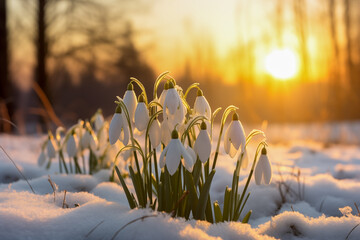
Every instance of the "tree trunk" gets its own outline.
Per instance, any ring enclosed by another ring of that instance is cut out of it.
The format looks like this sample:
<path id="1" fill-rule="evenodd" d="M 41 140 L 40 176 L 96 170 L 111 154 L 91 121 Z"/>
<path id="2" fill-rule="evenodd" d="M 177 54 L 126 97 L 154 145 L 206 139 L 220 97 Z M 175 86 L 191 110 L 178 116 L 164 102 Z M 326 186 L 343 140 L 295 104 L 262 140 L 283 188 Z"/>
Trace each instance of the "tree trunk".
<path id="1" fill-rule="evenodd" d="M 38 0 L 37 25 L 37 37 L 36 41 L 37 53 L 36 80 L 38 84 L 48 97 L 50 99 L 51 99 L 46 70 L 46 60 L 48 52 L 47 50 L 46 31 L 46 15 L 45 17 L 47 0 Z"/>
<path id="2" fill-rule="evenodd" d="M 14 104 L 13 103 L 14 99 L 10 99 L 13 97 L 11 83 L 9 78 L 8 69 L 8 44 L 7 23 L 6 0 L 0 0 L 0 60 L 0 119 L 1 117 L 0 126 L 0 131 L 2 130 L 7 132 L 11 131 L 11 125 L 6 121 L 10 121 L 13 114 L 13 108 Z"/>

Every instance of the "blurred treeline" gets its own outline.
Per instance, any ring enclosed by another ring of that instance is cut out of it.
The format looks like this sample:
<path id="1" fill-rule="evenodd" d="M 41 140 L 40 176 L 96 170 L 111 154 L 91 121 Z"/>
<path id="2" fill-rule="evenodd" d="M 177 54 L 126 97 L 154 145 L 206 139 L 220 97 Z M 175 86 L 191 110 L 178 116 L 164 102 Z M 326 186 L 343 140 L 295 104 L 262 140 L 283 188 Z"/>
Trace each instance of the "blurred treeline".
<path id="1" fill-rule="evenodd" d="M 334 121 L 360 119 L 360 0 L 328 0 L 308 1 L 304 0 L 240 1 L 234 10 L 236 23 L 236 44 L 229 46 L 226 54 L 220 54 L 213 35 L 194 30 L 190 34 L 180 36 L 189 42 L 187 51 L 180 57 L 182 63 L 175 69 L 164 69 L 148 58 L 155 50 L 150 42 L 145 48 L 137 45 L 138 40 L 144 37 L 141 26 L 135 26 L 132 20 L 135 14 L 146 15 L 153 5 L 146 1 L 54 0 L 0 0 L 0 131 L 35 132 L 53 126 L 53 122 L 60 124 L 51 108 L 66 126 L 76 122 L 77 118 L 89 118 L 98 108 L 102 108 L 106 116 L 113 114 L 115 95 L 122 96 L 130 77 L 135 77 L 142 81 L 152 95 L 152 85 L 158 73 L 154 69 L 176 72 L 174 76 L 184 88 L 198 81 L 213 108 L 233 104 L 240 107 L 239 113 L 243 121 L 258 122 L 265 120 L 272 122 Z M 262 60 L 264 51 L 287 46 L 295 50 L 300 58 L 300 70 L 295 78 L 284 82 L 279 81 L 259 70 L 259 64 Z M 152 35 L 151 29 L 144 29 L 147 35 Z M 258 22 L 259 14 L 267 21 Z M 169 52 L 169 62 L 175 57 Z M 13 127 L 8 121 L 15 123 L 17 127 Z"/>

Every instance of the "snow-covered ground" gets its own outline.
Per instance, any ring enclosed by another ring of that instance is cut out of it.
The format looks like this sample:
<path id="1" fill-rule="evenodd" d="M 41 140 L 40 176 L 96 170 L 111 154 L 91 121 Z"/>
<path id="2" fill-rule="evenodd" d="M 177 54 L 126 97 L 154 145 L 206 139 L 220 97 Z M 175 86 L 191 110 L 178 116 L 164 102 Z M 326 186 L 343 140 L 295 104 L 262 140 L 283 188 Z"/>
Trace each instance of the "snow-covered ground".
<path id="1" fill-rule="evenodd" d="M 354 203 L 360 204 L 360 123 L 345 123 L 322 126 L 318 125 L 271 127 L 266 130 L 270 143 L 268 154 L 272 163 L 273 175 L 272 183 L 268 186 L 258 186 L 252 181 L 249 188 L 251 195 L 244 211 L 254 210 L 248 225 L 237 222 L 228 222 L 216 224 L 193 220 L 189 221 L 146 209 L 130 210 L 123 189 L 119 184 L 108 182 L 110 172 L 104 169 L 92 176 L 86 175 L 66 175 L 57 173 L 56 164 L 48 171 L 37 166 L 37 160 L 44 137 L 0 135 L 0 144 L 15 162 L 34 189 L 35 195 L 3 151 L 0 151 L 0 239 L 110 239 L 114 237 L 118 239 L 337 239 L 360 239 L 360 218 Z M 218 161 L 217 169 L 210 192 L 212 201 L 218 200 L 221 206 L 225 185 L 231 185 L 232 175 L 236 161 L 222 154 Z M 48 179 L 57 185 L 57 190 L 54 195 Z M 240 183 L 240 190 L 246 181 L 243 174 Z M 254 146 L 250 146 L 248 155 L 253 156 Z M 67 208 L 63 208 L 64 196 Z"/>

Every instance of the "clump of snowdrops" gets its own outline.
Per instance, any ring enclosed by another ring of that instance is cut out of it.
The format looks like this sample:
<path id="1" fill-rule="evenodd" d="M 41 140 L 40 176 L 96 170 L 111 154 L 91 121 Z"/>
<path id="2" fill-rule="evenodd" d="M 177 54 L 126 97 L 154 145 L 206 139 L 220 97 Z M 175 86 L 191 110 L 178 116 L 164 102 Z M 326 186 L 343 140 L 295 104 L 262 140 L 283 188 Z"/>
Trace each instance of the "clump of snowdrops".
<path id="1" fill-rule="evenodd" d="M 237 221 L 248 222 L 252 211 L 243 214 L 244 207 L 249 198 L 248 186 L 253 175 L 257 184 L 269 184 L 271 180 L 271 165 L 267 156 L 266 143 L 264 139 L 258 144 L 244 188 L 239 190 L 238 182 L 241 168 L 246 169 L 249 161 L 247 146 L 254 136 L 261 135 L 265 138 L 264 132 L 257 130 L 253 130 L 246 136 L 242 125 L 236 112 L 238 108 L 232 105 L 224 110 L 221 119 L 216 149 L 212 149 L 213 129 L 214 121 L 221 108 L 212 111 L 210 106 L 198 84 L 194 83 L 184 93 L 181 87 L 177 85 L 175 80 L 165 72 L 156 79 L 154 87 L 153 100 L 149 101 L 144 86 L 139 80 L 132 77 L 123 98 L 117 97 L 116 108 L 109 127 L 109 141 L 111 145 L 120 141 L 124 146 L 119 150 L 114 162 L 116 163 L 118 156 L 126 151 L 132 152 L 131 162 L 128 167 L 129 174 L 132 181 L 136 196 L 129 191 L 124 179 L 125 174 L 114 164 L 112 180 L 116 171 L 126 195 L 130 208 L 142 208 L 149 207 L 155 210 L 170 213 L 174 216 L 204 220 L 210 222 Z M 224 188 L 224 200 L 222 210 L 217 201 L 211 203 L 210 188 L 215 172 L 222 136 L 225 153 L 232 158 L 237 158 L 236 165 L 233 174 L 232 186 Z M 193 108 L 187 101 L 187 97 L 193 88 L 198 91 Z M 144 144 L 140 144 L 140 139 L 136 139 L 134 135 L 135 128 L 140 132 Z M 158 97 L 158 88 L 162 81 L 165 88 Z M 141 93 L 137 98 L 133 85 L 140 87 Z M 227 128 L 224 133 L 224 127 L 229 117 Z M 161 152 L 159 159 L 156 154 Z"/>
<path id="2" fill-rule="evenodd" d="M 109 158 L 112 148 L 108 140 L 108 123 L 105 121 L 101 110 L 98 110 L 90 120 L 88 121 L 79 120 L 78 123 L 66 130 L 62 127 L 58 127 L 55 133 L 55 137 L 49 130 L 48 137 L 42 146 L 42 150 L 38 160 L 38 165 L 43 166 L 47 161 L 46 168 L 50 168 L 53 161 L 57 159 L 59 166 L 59 172 L 68 174 L 72 173 L 81 174 L 92 174 L 103 168 L 109 168 L 111 165 L 112 158 Z"/>

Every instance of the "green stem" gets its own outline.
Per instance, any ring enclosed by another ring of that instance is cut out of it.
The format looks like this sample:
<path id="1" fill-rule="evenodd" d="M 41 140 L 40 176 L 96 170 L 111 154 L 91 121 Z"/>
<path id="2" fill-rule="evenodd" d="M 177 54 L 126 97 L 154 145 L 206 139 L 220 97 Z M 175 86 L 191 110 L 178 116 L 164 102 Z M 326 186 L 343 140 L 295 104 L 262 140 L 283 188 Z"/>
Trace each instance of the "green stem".
<path id="1" fill-rule="evenodd" d="M 66 164 L 62 150 L 60 150 L 59 153 L 60 158 L 63 164 L 66 174 L 70 173 L 69 172 L 67 167 Z"/>
<path id="2" fill-rule="evenodd" d="M 83 174 L 86 174 L 85 159 L 84 156 L 85 155 L 81 154 L 83 165 Z"/>

